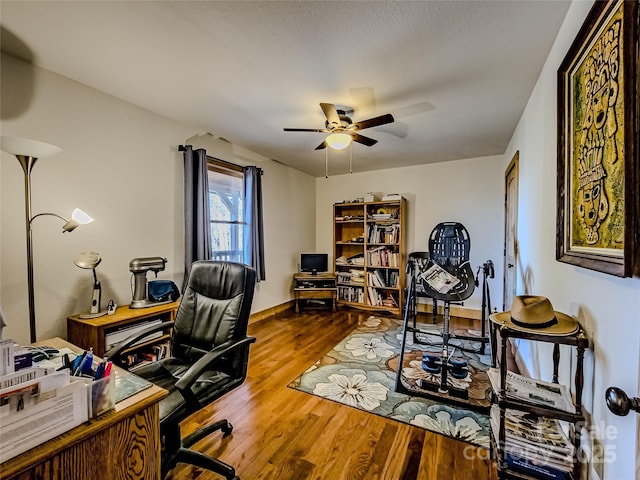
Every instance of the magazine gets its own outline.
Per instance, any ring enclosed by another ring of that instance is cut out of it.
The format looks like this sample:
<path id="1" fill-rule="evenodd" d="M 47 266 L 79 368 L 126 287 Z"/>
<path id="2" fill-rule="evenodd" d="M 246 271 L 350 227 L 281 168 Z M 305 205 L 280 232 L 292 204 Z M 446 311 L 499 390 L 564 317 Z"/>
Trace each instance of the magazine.
<path id="1" fill-rule="evenodd" d="M 567 386 L 555 383 L 547 382 L 537 379 L 528 378 L 511 371 L 506 371 L 506 398 L 514 400 L 519 400 L 546 407 L 554 408 L 566 412 L 573 413 L 575 408 L 571 394 Z M 491 368 L 487 372 L 493 388 L 495 392 L 500 393 L 501 387 L 500 371 L 496 368 Z"/>
<path id="2" fill-rule="evenodd" d="M 507 409 L 505 413 L 505 435 L 507 443 L 506 449 L 539 461 L 543 458 L 550 459 L 559 464 L 567 464 L 572 462 L 574 447 L 566 436 L 557 420 L 549 417 L 537 416 L 529 413 Z M 491 409 L 490 417 L 492 429 L 498 438 L 500 412 L 498 407 L 494 405 Z"/>
<path id="3" fill-rule="evenodd" d="M 447 293 L 455 286 L 460 283 L 459 279 L 449 273 L 437 264 L 434 264 L 424 272 L 420 274 L 420 277 L 434 290 L 440 293 Z"/>

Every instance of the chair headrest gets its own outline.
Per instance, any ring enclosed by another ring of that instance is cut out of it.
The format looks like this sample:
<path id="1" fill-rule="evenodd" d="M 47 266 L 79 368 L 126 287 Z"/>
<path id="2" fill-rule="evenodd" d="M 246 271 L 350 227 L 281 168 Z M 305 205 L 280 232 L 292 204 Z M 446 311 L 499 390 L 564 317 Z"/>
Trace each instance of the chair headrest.
<path id="1" fill-rule="evenodd" d="M 255 283 L 255 270 L 247 265 L 233 262 L 221 261 L 201 260 L 193 263 L 189 278 L 188 286 L 199 294 L 212 298 L 221 299 L 232 298 L 245 292 L 248 285 L 252 287 Z"/>

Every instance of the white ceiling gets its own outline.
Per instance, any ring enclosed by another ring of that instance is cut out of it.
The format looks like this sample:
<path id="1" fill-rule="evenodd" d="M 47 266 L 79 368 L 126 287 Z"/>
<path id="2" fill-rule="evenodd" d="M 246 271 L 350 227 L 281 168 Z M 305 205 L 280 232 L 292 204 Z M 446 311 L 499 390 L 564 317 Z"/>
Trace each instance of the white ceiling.
<path id="1" fill-rule="evenodd" d="M 324 128 L 324 117 L 318 103 L 325 102 L 353 107 L 354 122 L 391 112 L 396 122 L 360 132 L 379 141 L 373 146 L 353 145 L 353 171 L 361 171 L 503 154 L 567 11 L 569 1 L 62 1 L 1 1 L 2 49 L 31 60 L 38 65 L 162 115 L 198 127 L 198 133 L 208 132 L 245 148 L 315 176 L 324 176 L 325 150 L 313 150 L 324 140 L 321 133 L 283 132 L 283 127 Z M 347 172 L 346 153 L 330 151 L 330 174 Z"/>

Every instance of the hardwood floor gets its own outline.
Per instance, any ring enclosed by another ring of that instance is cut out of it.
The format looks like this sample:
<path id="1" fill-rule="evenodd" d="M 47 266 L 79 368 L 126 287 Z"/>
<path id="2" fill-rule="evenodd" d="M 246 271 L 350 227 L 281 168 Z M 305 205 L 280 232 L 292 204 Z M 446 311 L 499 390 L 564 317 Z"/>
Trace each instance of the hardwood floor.
<path id="1" fill-rule="evenodd" d="M 353 310 L 342 310 L 335 313 L 319 310 L 296 315 L 292 310 L 250 326 L 249 333 L 257 338 L 250 355 L 248 377 L 244 384 L 216 402 L 209 408 L 193 416 L 183 424 L 183 435 L 187 435 L 198 426 L 220 418 L 227 418 L 234 426 L 233 434 L 223 440 L 218 432 L 201 441 L 195 448 L 233 465 L 242 480 L 276 479 L 281 480 L 451 480 L 462 479 L 493 480 L 497 478 L 494 465 L 487 458 L 490 452 L 447 437 L 288 388 L 288 384 L 334 346 L 354 328 L 358 321 L 368 317 L 370 313 Z M 166 477 L 174 480 L 197 479 L 219 479 L 223 477 L 190 466 L 180 465 Z"/>

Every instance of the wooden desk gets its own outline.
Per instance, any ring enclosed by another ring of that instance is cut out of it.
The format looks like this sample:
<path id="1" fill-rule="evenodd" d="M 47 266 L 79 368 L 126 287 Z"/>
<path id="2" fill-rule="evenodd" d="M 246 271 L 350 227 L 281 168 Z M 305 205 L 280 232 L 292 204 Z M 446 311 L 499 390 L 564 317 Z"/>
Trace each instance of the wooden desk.
<path id="1" fill-rule="evenodd" d="M 48 479 L 81 480 L 160 479 L 161 452 L 158 402 L 167 395 L 167 391 L 154 385 L 116 404 L 115 408 L 94 419 L 1 464 L 0 465 L 1 479 L 6 480 Z M 66 347 L 78 351 L 77 347 L 59 338 L 55 338 L 37 343 L 58 348 Z"/>
<path id="2" fill-rule="evenodd" d="M 296 273 L 294 277 L 295 312 L 299 314 L 300 308 L 300 300 L 328 300 L 330 308 L 335 312 L 336 310 L 336 294 L 337 290 L 336 283 L 336 276 L 332 273 L 319 273 L 315 275 L 304 273 Z"/>

